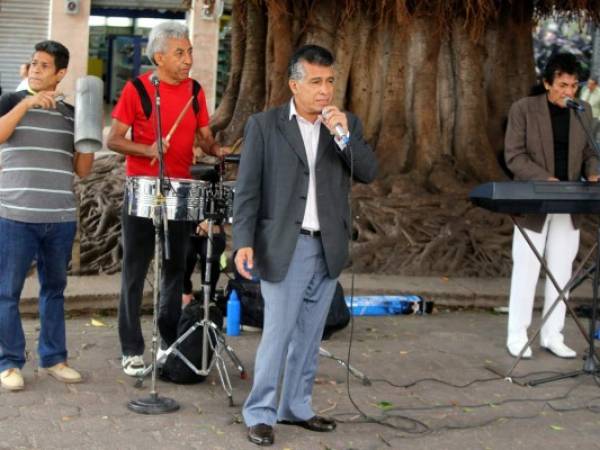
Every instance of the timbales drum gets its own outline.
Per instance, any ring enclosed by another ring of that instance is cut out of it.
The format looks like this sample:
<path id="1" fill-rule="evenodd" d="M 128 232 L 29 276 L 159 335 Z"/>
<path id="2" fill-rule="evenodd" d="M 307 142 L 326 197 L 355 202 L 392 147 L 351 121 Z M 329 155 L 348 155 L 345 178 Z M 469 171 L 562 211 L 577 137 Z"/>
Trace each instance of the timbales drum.
<path id="1" fill-rule="evenodd" d="M 165 180 L 165 199 L 167 216 L 168 220 L 177 221 L 199 221 L 204 219 L 205 197 L 210 186 L 210 182 L 197 180 L 171 178 Z M 156 177 L 135 176 L 126 178 L 126 191 L 128 202 L 128 214 L 133 216 L 152 219 L 154 215 L 155 201 L 158 190 L 158 182 Z"/>

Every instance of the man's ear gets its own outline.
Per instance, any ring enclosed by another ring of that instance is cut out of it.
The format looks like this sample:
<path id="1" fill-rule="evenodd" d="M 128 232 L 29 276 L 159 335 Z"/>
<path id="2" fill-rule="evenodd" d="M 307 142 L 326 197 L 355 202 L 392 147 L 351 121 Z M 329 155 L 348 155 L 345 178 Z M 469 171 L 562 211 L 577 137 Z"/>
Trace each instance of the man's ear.
<path id="1" fill-rule="evenodd" d="M 155 52 L 153 58 L 156 65 L 157 66 L 161 67 L 164 60 L 164 56 L 162 53 L 158 52 Z"/>
<path id="2" fill-rule="evenodd" d="M 543 83 L 546 90 L 549 90 L 551 87 L 551 85 L 545 80 L 543 80 Z"/>
<path id="3" fill-rule="evenodd" d="M 62 68 L 64 69 L 60 69 L 57 73 L 58 78 L 58 82 L 62 81 L 62 79 L 66 76 L 67 70 L 66 68 Z"/>
<path id="4" fill-rule="evenodd" d="M 291 78 L 288 82 L 289 87 L 292 93 L 295 94 L 297 91 L 297 81 L 292 79 Z"/>

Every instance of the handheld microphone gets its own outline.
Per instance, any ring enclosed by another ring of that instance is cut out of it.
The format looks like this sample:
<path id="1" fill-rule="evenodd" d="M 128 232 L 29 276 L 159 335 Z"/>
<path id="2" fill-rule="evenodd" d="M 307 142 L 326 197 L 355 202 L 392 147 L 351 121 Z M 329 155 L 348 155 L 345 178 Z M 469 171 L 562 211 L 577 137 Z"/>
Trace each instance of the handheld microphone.
<path id="1" fill-rule="evenodd" d="M 565 97 L 564 99 L 564 103 L 566 107 L 580 112 L 584 112 L 585 110 L 584 106 L 579 103 L 573 99 L 569 97 Z"/>
<path id="2" fill-rule="evenodd" d="M 342 126 L 339 123 L 335 125 L 334 130 L 335 128 L 335 133 L 338 138 L 342 144 L 347 145 L 349 142 L 349 138 L 348 134 L 346 134 Z"/>
<path id="3" fill-rule="evenodd" d="M 344 145 L 347 145 L 349 142 L 349 137 L 340 123 L 336 123 L 334 127 L 335 134 L 340 142 Z M 328 113 L 330 112 L 323 110 L 322 113 L 323 117 L 327 118 Z"/>
<path id="4" fill-rule="evenodd" d="M 151 83 L 155 86 L 158 86 L 159 82 L 158 76 L 157 76 L 155 72 L 154 71 L 150 77 L 150 79 Z"/>

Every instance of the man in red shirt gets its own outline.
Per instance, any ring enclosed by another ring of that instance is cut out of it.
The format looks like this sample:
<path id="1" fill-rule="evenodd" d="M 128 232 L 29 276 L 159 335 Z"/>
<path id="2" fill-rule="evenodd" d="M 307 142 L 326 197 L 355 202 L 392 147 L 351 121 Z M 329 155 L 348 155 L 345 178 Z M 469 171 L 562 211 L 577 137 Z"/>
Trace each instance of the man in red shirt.
<path id="1" fill-rule="evenodd" d="M 166 137 L 195 91 L 194 82 L 188 75 L 192 65 L 192 48 L 187 27 L 177 22 L 163 22 L 151 31 L 147 47 L 147 53 L 157 70 L 138 77 L 153 106 L 156 91 L 150 79 L 155 73 L 158 79 L 161 102 L 161 125 L 163 137 L 165 176 L 172 178 L 190 178 L 190 167 L 193 163 L 193 146 L 195 137 L 199 136 L 202 149 L 209 154 L 218 155 L 220 150 L 211 133 L 203 89 L 196 89 L 196 108 L 188 107 L 181 121 L 168 141 Z M 154 243 L 154 228 L 152 220 L 128 215 L 128 199 L 125 195 L 122 214 L 123 265 L 119 317 L 119 334 L 122 350 L 122 366 L 127 375 L 140 376 L 145 368 L 143 359 L 144 345 L 140 321 L 140 311 L 144 282 L 153 253 Z M 159 164 L 154 161 L 158 156 L 154 106 L 148 118 L 142 97 L 133 82 L 128 81 L 112 114 L 113 120 L 107 143 L 109 148 L 126 156 L 126 173 L 127 177 L 140 176 L 158 176 Z M 180 313 L 186 248 L 190 230 L 190 222 L 169 221 L 170 259 L 163 261 L 158 324 L 163 344 L 168 346 L 174 342 Z M 131 140 L 125 136 L 131 127 Z"/>

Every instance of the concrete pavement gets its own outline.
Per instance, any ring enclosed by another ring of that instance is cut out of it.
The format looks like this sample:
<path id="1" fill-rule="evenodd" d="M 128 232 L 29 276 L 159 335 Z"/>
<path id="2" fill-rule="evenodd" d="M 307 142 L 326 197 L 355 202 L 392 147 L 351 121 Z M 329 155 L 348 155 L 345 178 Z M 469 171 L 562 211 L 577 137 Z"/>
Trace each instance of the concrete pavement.
<path id="1" fill-rule="evenodd" d="M 374 381 L 370 387 L 351 377 L 348 385 L 345 370 L 332 360 L 322 358 L 314 390 L 313 404 L 316 411 L 333 416 L 342 422 L 334 433 L 312 433 L 296 427 L 277 426 L 275 449 L 312 450 L 438 449 L 449 450 L 482 449 L 592 449 L 600 447 L 600 418 L 597 414 L 599 388 L 590 375 L 530 388 L 506 381 L 485 369 L 491 363 L 507 369 L 513 360 L 504 350 L 505 316 L 483 311 L 443 310 L 430 316 L 403 316 L 358 318 L 355 322 L 351 363 Z M 24 319 L 30 357 L 24 369 L 26 389 L 19 393 L 0 392 L 0 449 L 161 449 L 255 449 L 246 439 L 244 427 L 241 423 L 240 406 L 250 387 L 251 380 L 241 380 L 227 361 L 234 389 L 235 406 L 230 408 L 215 372 L 204 383 L 184 386 L 158 381 L 158 394 L 175 399 L 182 406 L 178 412 L 159 416 L 137 415 L 126 408 L 127 401 L 148 395 L 150 380 L 146 379 L 140 388 L 120 370 L 119 350 L 115 317 L 87 317 L 70 318 L 67 323 L 70 364 L 83 372 L 84 383 L 64 386 L 37 367 L 35 351 L 38 324 L 35 319 Z M 582 367 L 582 360 L 561 360 L 541 350 L 536 343 L 533 347 L 535 359 L 521 362 L 513 375 L 518 376 L 531 372 L 573 371 Z M 244 332 L 242 336 L 228 340 L 251 374 L 259 333 Z M 345 329 L 323 344 L 327 350 L 345 359 L 351 330 Z M 568 320 L 567 341 L 581 353 L 586 344 Z M 462 388 L 427 380 L 406 388 L 392 387 L 431 378 L 462 385 L 477 379 L 487 380 Z M 362 418 L 349 400 L 348 387 L 356 405 L 366 414 L 384 420 L 387 427 Z M 143 329 L 148 343 L 152 317 L 143 316 Z"/>
<path id="2" fill-rule="evenodd" d="M 531 388 L 504 380 L 486 369 L 489 364 L 507 371 L 513 361 L 504 348 L 506 316 L 484 309 L 467 310 L 463 308 L 505 306 L 508 280 L 461 279 L 402 277 L 358 274 L 355 280 L 356 294 L 383 293 L 414 293 L 436 302 L 437 313 L 427 316 L 362 317 L 355 320 L 351 363 L 374 381 L 370 387 L 351 377 L 348 384 L 345 370 L 334 361 L 322 357 L 313 396 L 314 410 L 340 419 L 337 432 L 320 434 L 289 426 L 277 426 L 275 449 L 334 449 L 338 450 L 411 449 L 600 449 L 599 388 L 588 375 Z M 0 390 L 0 449 L 256 449 L 247 441 L 239 410 L 252 381 L 240 379 L 227 360 L 234 389 L 235 407 L 229 407 L 217 374 L 212 372 L 205 383 L 183 386 L 158 381 L 159 394 L 177 400 L 182 410 L 168 415 L 146 416 L 133 413 L 126 408 L 127 401 L 149 395 L 149 378 L 140 387 L 121 371 L 115 315 L 103 315 L 103 310 L 115 310 L 119 287 L 119 276 L 70 277 L 66 307 L 74 313 L 67 322 L 70 363 L 84 373 L 84 383 L 76 385 L 62 385 L 36 366 L 37 318 L 24 319 L 29 357 L 24 370 L 26 390 L 15 394 Z M 513 375 L 517 378 L 531 372 L 561 372 L 582 369 L 582 359 L 561 360 L 541 350 L 535 342 L 533 360 L 520 362 Z M 259 333 L 246 331 L 239 337 L 227 339 L 251 374 Z M 350 332 L 348 327 L 323 344 L 326 349 L 342 359 L 347 355 Z M 582 354 L 586 345 L 572 321 L 567 318 L 566 341 Z M 36 285 L 34 277 L 29 278 L 24 294 L 23 310 L 35 311 Z M 459 388 L 433 381 L 423 381 L 406 388 L 392 386 L 407 384 L 427 378 L 463 385 L 478 379 L 483 381 Z M 356 405 L 369 416 L 385 420 L 386 426 L 364 419 L 349 400 L 348 389 Z M 588 284 L 576 290 L 576 300 L 586 302 L 591 292 Z M 145 315 L 142 323 L 147 344 L 151 333 L 151 316 Z M 350 280 L 347 274 L 341 278 L 348 293 Z"/>

